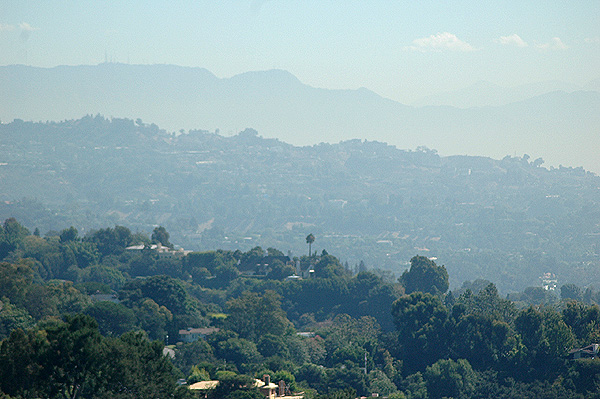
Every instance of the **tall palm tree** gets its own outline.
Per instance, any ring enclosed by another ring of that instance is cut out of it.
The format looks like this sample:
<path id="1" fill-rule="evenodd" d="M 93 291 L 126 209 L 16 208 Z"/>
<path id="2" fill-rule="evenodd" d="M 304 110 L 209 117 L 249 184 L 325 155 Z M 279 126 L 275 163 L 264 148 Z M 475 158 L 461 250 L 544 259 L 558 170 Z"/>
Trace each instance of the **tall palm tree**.
<path id="1" fill-rule="evenodd" d="M 309 246 L 309 250 L 308 252 L 309 258 L 311 255 L 311 246 L 312 244 L 315 240 L 315 236 L 311 233 L 306 237 L 306 241 Z"/>

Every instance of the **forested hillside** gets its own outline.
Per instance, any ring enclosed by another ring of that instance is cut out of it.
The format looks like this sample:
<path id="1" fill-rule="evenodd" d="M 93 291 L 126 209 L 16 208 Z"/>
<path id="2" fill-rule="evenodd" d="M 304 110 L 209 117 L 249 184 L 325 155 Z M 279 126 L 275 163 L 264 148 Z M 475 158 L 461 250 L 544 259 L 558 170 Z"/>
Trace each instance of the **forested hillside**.
<path id="1" fill-rule="evenodd" d="M 206 69 L 167 65 L 134 65 L 114 63 L 96 65 L 60 66 L 49 68 L 39 68 L 23 65 L 0 66 L 0 85 L 8 95 L 0 96 L 0 120 L 7 122 L 17 118 L 36 121 L 54 121 L 79 118 L 88 113 L 124 118 L 141 118 L 170 131 L 197 129 L 219 130 L 230 136 L 247 127 L 252 127 L 266 137 L 276 138 L 295 145 L 309 145 L 323 141 L 332 143 L 357 138 L 384 141 L 402 148 L 413 148 L 424 145 L 446 154 L 484 155 L 499 158 L 516 151 L 519 155 L 527 152 L 535 158 L 542 156 L 552 165 L 583 166 L 596 172 L 600 171 L 600 164 L 594 149 L 600 146 L 600 93 L 590 84 L 588 91 L 558 86 L 539 89 L 504 103 L 499 93 L 491 96 L 496 105 L 461 109 L 450 106 L 409 106 L 384 97 L 364 87 L 353 90 L 336 90 L 311 87 L 286 70 L 273 70 L 246 72 L 228 78 L 216 76 Z M 477 88 L 478 97 L 484 96 L 485 88 Z M 404 76 L 403 81 L 410 82 L 411 76 Z"/>
<path id="2" fill-rule="evenodd" d="M 252 381 L 267 374 L 273 382 L 283 381 L 288 392 L 310 398 L 347 398 L 376 394 L 393 398 L 597 398 L 600 370 L 595 349 L 577 350 L 598 342 L 600 335 L 600 292 L 568 283 L 553 293 L 538 287 L 514 295 L 514 301 L 502 297 L 493 283 L 481 280 L 465 282 L 459 290 L 449 291 L 448 268 L 424 256 L 412 256 L 409 268 L 395 281 L 384 272 L 352 271 L 326 251 L 290 258 L 275 248 L 229 251 L 182 252 L 172 245 L 170 233 L 160 225 L 149 235 L 135 233 L 123 226 L 100 228 L 80 236 L 76 228 L 70 227 L 41 236 L 38 231 L 30 232 L 15 219 L 6 219 L 0 229 L 0 398 L 131 398 L 198 397 L 186 387 L 198 381 L 217 380 L 219 385 L 207 393 L 209 398 L 262 398 Z M 203 326 L 205 336 L 187 342 L 186 334 Z"/>
<path id="3" fill-rule="evenodd" d="M 256 246 L 275 247 L 296 256 L 306 253 L 304 238 L 310 231 L 316 235 L 315 249 L 327 248 L 353 269 L 362 261 L 368 269 L 387 269 L 399 276 L 415 254 L 426 255 L 448 265 L 451 286 L 458 287 L 464 280 L 486 279 L 495 281 L 501 292 L 520 291 L 529 286 L 539 286 L 543 273 L 556 274 L 560 284 L 600 285 L 598 246 L 600 234 L 600 177 L 576 167 L 545 168 L 541 158 L 507 156 L 501 160 L 463 156 L 444 157 L 429 149 L 402 150 L 384 143 L 357 140 L 299 148 L 276 140 L 262 138 L 251 128 L 229 138 L 213 132 L 195 131 L 168 134 L 155 125 L 131 120 L 88 116 L 78 120 L 41 123 L 17 121 L 0 125 L 0 218 L 16 217 L 24 226 L 44 233 L 74 225 L 81 233 L 115 224 L 128 226 L 132 231 L 148 234 L 158 225 L 166 226 L 179 246 L 193 250 L 227 249 L 247 251 Z"/>

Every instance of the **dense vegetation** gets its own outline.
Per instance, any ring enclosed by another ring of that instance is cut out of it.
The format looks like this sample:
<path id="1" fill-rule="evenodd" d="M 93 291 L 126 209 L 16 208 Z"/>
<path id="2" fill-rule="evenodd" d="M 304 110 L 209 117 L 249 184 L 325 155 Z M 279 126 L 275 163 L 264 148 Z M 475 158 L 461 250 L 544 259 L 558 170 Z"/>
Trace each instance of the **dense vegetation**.
<path id="1" fill-rule="evenodd" d="M 600 285 L 598 246 L 600 215 L 600 177 L 579 168 L 563 167 L 546 169 L 541 158 L 507 156 L 502 160 L 462 156 L 444 157 L 426 148 L 409 151 L 378 142 L 351 141 L 298 148 L 279 141 L 261 138 L 250 128 L 231 138 L 199 130 L 168 134 L 155 125 L 131 120 L 88 116 L 78 120 L 41 123 L 17 121 L 0 125 L 0 219 L 15 217 L 25 226 L 46 232 L 59 226 L 74 226 L 82 233 L 116 223 L 149 235 L 155 226 L 164 225 L 173 235 L 173 241 L 190 250 L 224 249 L 248 251 L 257 246 L 279 248 L 296 256 L 306 253 L 303 237 L 311 230 L 319 239 L 314 244 L 319 251 L 326 248 L 353 267 L 363 261 L 367 267 L 389 270 L 399 276 L 416 252 L 448 265 L 451 286 L 455 289 L 465 280 L 485 279 L 496 282 L 500 292 L 516 292 L 539 284 L 540 275 L 554 273 L 561 284 Z"/>
<path id="2" fill-rule="evenodd" d="M 0 397 L 96 398 L 187 397 L 192 393 L 174 383 L 180 377 L 189 383 L 216 378 L 222 383 L 208 395 L 215 398 L 260 398 L 250 379 L 269 373 L 272 381 L 284 380 L 292 392 L 304 391 L 306 395 L 343 398 L 376 393 L 395 398 L 599 398 L 600 364 L 597 359 L 571 360 L 568 351 L 600 341 L 600 295 L 592 289 L 565 283 L 557 296 L 537 287 L 513 294 L 515 301 L 501 297 L 494 284 L 484 280 L 466 281 L 459 290 L 448 291 L 448 270 L 425 256 L 412 256 L 408 270 L 396 281 L 383 271 L 352 270 L 326 251 L 291 259 L 275 248 L 195 252 L 164 258 L 151 244 L 170 245 L 170 234 L 159 225 L 149 237 L 119 226 L 91 230 L 82 237 L 74 226 L 42 236 L 36 231 L 32 234 L 15 219 L 6 219 L 0 230 Z M 179 329 L 215 326 L 220 330 L 192 343 L 179 343 Z M 285 278 L 298 271 L 312 270 L 308 279 Z M 119 300 L 101 301 L 98 295 L 115 293 Z M 165 342 L 173 355 L 162 355 Z M 125 249 L 136 244 L 144 244 L 141 250 Z"/>

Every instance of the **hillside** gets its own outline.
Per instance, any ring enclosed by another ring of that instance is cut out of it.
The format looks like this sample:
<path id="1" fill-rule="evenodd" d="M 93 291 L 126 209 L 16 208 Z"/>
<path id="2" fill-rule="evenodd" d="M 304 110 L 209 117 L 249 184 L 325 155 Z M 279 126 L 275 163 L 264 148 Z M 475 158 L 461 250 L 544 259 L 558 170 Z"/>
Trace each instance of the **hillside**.
<path id="1" fill-rule="evenodd" d="M 86 114 L 96 114 L 154 122 L 170 132 L 202 128 L 231 136 L 249 126 L 263 135 L 297 145 L 312 145 L 321 142 L 334 143 L 355 138 L 384 141 L 405 149 L 423 146 L 436 149 L 443 155 L 482 155 L 500 159 L 508 154 L 530 154 L 535 158 L 542 156 L 550 166 L 579 166 L 600 173 L 600 161 L 594 149 L 600 147 L 600 93 L 596 91 L 558 91 L 563 86 L 549 86 L 553 91 L 530 90 L 533 96 L 515 96 L 516 101 L 486 107 L 462 109 L 446 106 L 411 107 L 382 97 L 364 88 L 353 90 L 327 90 L 308 86 L 286 71 L 278 70 L 250 72 L 227 78 L 218 78 L 205 69 L 163 65 L 134 65 L 106 63 L 94 66 L 63 66 L 52 68 L 36 68 L 16 65 L 0 67 L 0 120 L 7 122 L 17 119 L 37 121 L 73 119 Z M 505 97 L 500 92 L 490 96 Z"/>
<path id="2" fill-rule="evenodd" d="M 172 241 L 188 249 L 249 249 L 258 245 L 273 246 L 300 256 L 306 252 L 305 236 L 311 232 L 317 237 L 313 250 L 326 249 L 352 266 L 363 260 L 369 268 L 388 269 L 399 275 L 406 267 L 406 261 L 416 254 L 435 257 L 449 269 L 452 287 L 481 277 L 496 282 L 502 292 L 540 285 L 539 276 L 547 272 L 556 273 L 561 284 L 600 285 L 598 242 L 600 234 L 600 178 L 582 168 L 545 168 L 542 159 L 508 156 L 500 160 L 484 157 L 442 156 L 424 147 L 411 152 L 380 142 L 354 140 L 299 148 L 278 140 L 261 138 L 256 131 L 248 129 L 229 138 L 205 130 L 173 135 L 145 122 L 89 116 L 64 122 L 36 123 L 19 121 L 0 125 L 0 219 L 15 217 L 26 226 L 43 232 L 74 226 L 84 235 L 86 229 L 118 224 L 147 234 L 159 224 L 171 231 Z"/>

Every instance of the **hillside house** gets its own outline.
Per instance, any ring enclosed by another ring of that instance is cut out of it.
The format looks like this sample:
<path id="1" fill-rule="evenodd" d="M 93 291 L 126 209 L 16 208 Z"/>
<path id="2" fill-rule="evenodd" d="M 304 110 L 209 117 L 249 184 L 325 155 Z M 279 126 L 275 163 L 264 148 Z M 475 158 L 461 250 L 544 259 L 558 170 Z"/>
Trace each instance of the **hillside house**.
<path id="1" fill-rule="evenodd" d="M 205 337 L 220 330 L 219 328 L 211 327 L 206 328 L 190 328 L 182 330 L 179 330 L 178 334 L 179 336 L 179 341 L 186 343 L 194 342 L 200 339 L 205 339 Z"/>
<path id="2" fill-rule="evenodd" d="M 189 389 L 199 393 L 200 395 L 198 396 L 205 398 L 208 396 L 208 392 L 213 389 L 218 385 L 219 381 L 215 380 L 211 380 L 209 381 L 202 381 L 192 384 L 187 388 Z"/>
<path id="3" fill-rule="evenodd" d="M 254 380 L 256 381 L 254 386 L 268 399 L 303 399 L 304 395 L 302 394 L 304 393 L 292 394 L 286 386 L 285 382 L 283 380 L 278 383 L 280 384 L 275 384 L 270 381 L 270 375 L 265 374 L 262 380 L 258 379 Z"/>
<path id="4" fill-rule="evenodd" d="M 269 375 L 264 375 L 262 380 L 256 378 L 253 387 L 256 387 L 267 399 L 303 399 L 304 395 L 301 393 L 293 395 L 289 391 L 286 386 L 284 381 L 280 381 L 279 384 L 271 383 Z M 209 391 L 217 387 L 219 381 L 214 380 L 212 381 L 203 381 L 194 383 L 189 386 L 189 389 L 198 392 L 200 396 L 206 398 L 208 395 Z"/>
<path id="5" fill-rule="evenodd" d="M 597 358 L 600 350 L 600 344 L 592 344 L 585 347 L 581 348 L 574 349 L 569 352 L 570 357 L 573 359 L 586 359 L 584 358 L 592 359 Z"/>
<path id="6" fill-rule="evenodd" d="M 185 250 L 182 248 L 174 249 L 164 246 L 160 243 L 156 244 L 153 244 L 149 246 L 143 244 L 132 246 L 126 247 L 126 251 L 139 252 L 145 250 L 149 250 L 155 252 L 161 260 L 162 259 L 181 258 L 193 251 Z"/>

